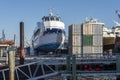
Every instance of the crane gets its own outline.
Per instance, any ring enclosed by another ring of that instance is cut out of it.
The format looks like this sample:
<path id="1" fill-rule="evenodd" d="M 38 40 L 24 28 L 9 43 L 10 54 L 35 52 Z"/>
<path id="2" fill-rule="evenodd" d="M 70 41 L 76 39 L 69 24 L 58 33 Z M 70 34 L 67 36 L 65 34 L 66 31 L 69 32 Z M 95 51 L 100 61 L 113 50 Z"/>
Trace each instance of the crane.
<path id="1" fill-rule="evenodd" d="M 118 10 L 116 10 L 115 12 L 117 15 L 119 19 L 120 17 L 120 11 Z M 115 26 L 120 26 L 120 23 L 116 21 L 113 20 L 113 22 L 117 25 Z"/>
<path id="2" fill-rule="evenodd" d="M 118 10 L 116 10 L 116 13 L 120 19 L 120 11 Z"/>
<path id="3" fill-rule="evenodd" d="M 117 25 L 115 26 L 120 26 L 120 23 L 116 21 L 113 20 L 113 22 Z"/>

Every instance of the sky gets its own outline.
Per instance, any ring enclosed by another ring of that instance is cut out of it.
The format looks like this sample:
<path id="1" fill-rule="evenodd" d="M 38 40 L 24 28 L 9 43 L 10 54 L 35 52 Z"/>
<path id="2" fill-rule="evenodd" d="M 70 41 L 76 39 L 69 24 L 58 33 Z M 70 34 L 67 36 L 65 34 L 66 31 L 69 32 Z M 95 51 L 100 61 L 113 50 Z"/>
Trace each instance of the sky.
<path id="1" fill-rule="evenodd" d="M 113 22 L 113 20 L 119 21 L 117 14 L 115 12 L 116 10 L 120 10 L 120 0 L 1 0 L 0 3 L 0 38 L 2 35 L 2 30 L 4 30 L 6 37 L 6 38 L 11 39 L 15 38 L 14 37 L 14 33 L 16 36 L 16 42 L 18 45 L 19 41 L 19 25 L 22 20 L 24 23 L 25 31 L 24 29 L 25 35 L 25 39 L 26 41 L 30 41 L 37 22 L 41 22 L 41 18 L 44 16 L 50 15 L 49 14 L 49 9 L 51 8 L 53 9 L 53 13 L 54 15 L 58 14 L 61 18 L 61 19 L 65 24 L 65 28 L 66 34 L 68 31 L 68 26 L 72 24 L 79 24 L 85 21 L 86 17 L 90 18 L 94 18 L 100 21 L 101 22 L 105 23 L 105 26 L 109 28 L 111 28 L 115 25 Z"/>

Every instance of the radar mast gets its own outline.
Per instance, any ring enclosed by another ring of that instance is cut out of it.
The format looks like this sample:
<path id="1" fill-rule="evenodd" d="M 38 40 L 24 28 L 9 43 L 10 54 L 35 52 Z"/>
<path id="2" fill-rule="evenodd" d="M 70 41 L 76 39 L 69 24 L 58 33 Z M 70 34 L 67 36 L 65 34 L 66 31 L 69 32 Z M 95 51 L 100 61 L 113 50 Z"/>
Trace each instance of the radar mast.
<path id="1" fill-rule="evenodd" d="M 53 16 L 53 9 L 51 8 L 48 10 L 50 11 L 49 15 L 52 16 Z"/>

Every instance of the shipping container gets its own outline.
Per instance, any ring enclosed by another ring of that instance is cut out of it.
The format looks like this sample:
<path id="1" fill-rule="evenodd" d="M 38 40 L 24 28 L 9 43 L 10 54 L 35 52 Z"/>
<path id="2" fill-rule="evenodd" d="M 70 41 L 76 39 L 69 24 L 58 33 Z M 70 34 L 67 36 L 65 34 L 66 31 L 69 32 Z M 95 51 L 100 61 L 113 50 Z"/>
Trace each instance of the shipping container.
<path id="1" fill-rule="evenodd" d="M 72 54 L 81 54 L 81 47 L 79 46 L 80 47 L 76 46 L 73 46 L 72 49 Z"/>
<path id="2" fill-rule="evenodd" d="M 73 36 L 69 36 L 69 46 L 81 46 L 82 45 L 81 42 L 81 36 L 79 35 L 71 35 Z"/>
<path id="3" fill-rule="evenodd" d="M 92 24 L 93 26 L 93 34 L 101 34 L 102 36 L 103 32 L 103 25 L 101 24 Z"/>
<path id="4" fill-rule="evenodd" d="M 93 46 L 92 49 L 93 53 L 103 53 L 103 47 L 101 46 Z"/>
<path id="5" fill-rule="evenodd" d="M 83 30 L 83 34 L 86 35 L 88 34 L 91 35 L 93 34 L 93 26 L 91 24 L 87 23 L 88 24 L 83 24 L 83 28 L 82 28 Z"/>
<path id="6" fill-rule="evenodd" d="M 69 26 L 69 33 L 74 34 L 81 34 L 81 25 L 79 24 L 73 24 Z"/>
<path id="7" fill-rule="evenodd" d="M 93 32 L 93 28 L 92 24 L 88 24 L 88 34 L 91 34 L 92 36 Z"/>
<path id="8" fill-rule="evenodd" d="M 103 46 L 103 35 L 93 35 L 93 46 Z"/>
<path id="9" fill-rule="evenodd" d="M 87 53 L 91 53 L 92 56 L 92 53 L 103 53 L 103 47 L 101 46 L 83 46 L 83 54 Z"/>
<path id="10" fill-rule="evenodd" d="M 92 56 L 92 53 L 102 53 L 103 51 L 103 47 L 102 49 L 103 44 L 103 40 L 102 29 L 103 24 L 101 24 L 94 22 L 96 23 L 92 22 L 88 22 L 81 24 L 82 25 L 73 24 L 69 26 L 69 40 L 68 38 L 69 42 L 69 53 L 74 54 L 79 54 L 81 55 L 85 53 L 90 53 Z"/>
<path id="11" fill-rule="evenodd" d="M 84 23 L 83 24 L 82 28 L 83 26 L 83 34 L 92 34 L 90 35 L 95 34 L 103 34 L 103 29 L 104 23 L 98 22 L 98 21 L 94 19 L 90 19 L 92 20 L 87 21 Z"/>
<path id="12" fill-rule="evenodd" d="M 75 24 L 73 24 L 69 26 L 69 46 L 81 46 L 81 25 L 77 24 L 79 25 Z"/>
<path id="13" fill-rule="evenodd" d="M 78 25 L 74 25 L 74 27 L 73 32 L 78 33 L 82 34 L 81 33 L 81 25 L 79 23 Z"/>
<path id="14" fill-rule="evenodd" d="M 93 44 L 93 36 L 91 35 L 83 35 L 82 38 L 82 46 L 92 46 Z"/>
<path id="15" fill-rule="evenodd" d="M 69 54 L 81 54 L 81 46 L 73 46 L 69 47 L 69 48 L 68 52 L 69 50 Z"/>
<path id="16" fill-rule="evenodd" d="M 71 40 L 72 44 L 72 46 L 81 46 L 81 36 L 79 35 L 73 35 Z"/>
<path id="17" fill-rule="evenodd" d="M 83 24 L 82 29 L 83 29 L 83 33 L 84 35 L 87 34 L 87 25 L 85 24 Z"/>
<path id="18" fill-rule="evenodd" d="M 83 46 L 83 55 L 86 53 L 92 53 L 92 46 Z"/>

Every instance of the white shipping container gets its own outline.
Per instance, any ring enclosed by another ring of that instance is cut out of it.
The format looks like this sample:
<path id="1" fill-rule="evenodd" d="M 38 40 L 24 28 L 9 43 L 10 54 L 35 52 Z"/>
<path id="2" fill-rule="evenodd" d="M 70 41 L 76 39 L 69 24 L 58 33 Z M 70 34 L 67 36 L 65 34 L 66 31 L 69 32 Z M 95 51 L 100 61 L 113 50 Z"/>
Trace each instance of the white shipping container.
<path id="1" fill-rule="evenodd" d="M 83 34 L 88 34 L 88 29 L 87 31 L 88 25 L 87 24 L 83 24 Z"/>
<path id="2" fill-rule="evenodd" d="M 92 49 L 93 53 L 103 53 L 103 47 L 101 46 L 96 46 L 92 47 Z"/>
<path id="3" fill-rule="evenodd" d="M 93 46 L 102 46 L 103 44 L 103 36 L 101 35 L 93 35 Z"/>
<path id="4" fill-rule="evenodd" d="M 81 46 L 81 36 L 79 35 L 73 35 L 72 38 L 72 46 Z"/>
<path id="5" fill-rule="evenodd" d="M 103 34 L 103 25 L 101 24 L 93 24 L 93 34 Z"/>
<path id="6" fill-rule="evenodd" d="M 72 52 L 70 53 L 75 54 L 81 54 L 81 47 L 80 46 L 78 47 L 79 46 L 75 47 L 77 46 L 72 46 Z"/>
<path id="7" fill-rule="evenodd" d="M 81 25 L 79 24 L 73 24 L 72 26 L 71 24 L 72 30 L 72 34 L 81 34 Z"/>
<path id="8" fill-rule="evenodd" d="M 93 34 L 93 28 L 92 24 L 88 24 L 88 31 L 87 29 L 88 34 Z"/>
<path id="9" fill-rule="evenodd" d="M 92 53 L 92 46 L 83 46 L 83 54 L 88 53 Z"/>
<path id="10" fill-rule="evenodd" d="M 93 28 L 92 24 L 86 23 L 84 24 L 83 25 L 83 34 L 93 34 Z"/>
<path id="11" fill-rule="evenodd" d="M 81 25 L 79 24 L 77 25 L 76 26 L 76 32 L 81 34 Z"/>

